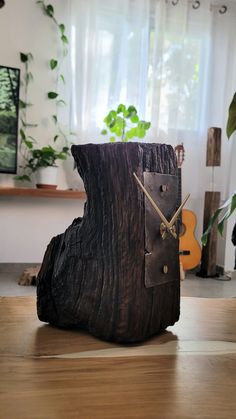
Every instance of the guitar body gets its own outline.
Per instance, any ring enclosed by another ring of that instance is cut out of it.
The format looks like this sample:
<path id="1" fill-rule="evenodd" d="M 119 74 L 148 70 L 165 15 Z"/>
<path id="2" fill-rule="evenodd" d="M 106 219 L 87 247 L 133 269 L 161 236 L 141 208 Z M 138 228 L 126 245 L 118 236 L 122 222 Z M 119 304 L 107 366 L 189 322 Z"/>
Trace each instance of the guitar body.
<path id="1" fill-rule="evenodd" d="M 184 271 L 187 270 L 192 269 L 197 266 L 198 266 L 201 260 L 201 248 L 198 242 L 195 237 L 195 230 L 197 222 L 196 216 L 193 212 L 189 210 L 183 209 L 182 212 L 182 224 L 179 239 L 180 261 L 182 265 Z M 185 255 L 184 252 L 190 253 Z"/>

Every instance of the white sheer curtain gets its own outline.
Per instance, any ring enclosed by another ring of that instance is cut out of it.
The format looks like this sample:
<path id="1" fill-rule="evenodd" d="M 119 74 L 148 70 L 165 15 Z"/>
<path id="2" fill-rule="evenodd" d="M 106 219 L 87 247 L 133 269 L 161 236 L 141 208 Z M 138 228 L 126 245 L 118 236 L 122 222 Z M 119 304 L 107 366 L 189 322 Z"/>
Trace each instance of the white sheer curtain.
<path id="1" fill-rule="evenodd" d="M 95 141 L 99 140 L 99 134 L 103 124 L 103 120 L 108 110 L 122 102 L 135 104 L 141 113 L 145 114 L 145 104 L 148 66 L 149 36 L 149 1 L 113 0 L 72 0 L 71 38 L 72 52 L 71 56 L 72 72 L 72 106 L 71 121 L 73 130 L 77 131 L 82 142 Z"/>
<path id="2" fill-rule="evenodd" d="M 225 126 L 228 106 L 236 86 L 236 2 L 200 0 L 200 8 L 197 1 L 179 0 L 175 6 L 176 0 L 71 0 L 71 47 L 72 91 L 71 124 L 72 130 L 77 132 L 80 143 L 105 141 L 100 132 L 103 127 L 103 119 L 107 111 L 121 103 L 135 105 L 141 117 L 151 122 L 151 128 L 146 141 L 171 143 L 173 145 L 183 141 L 186 152 L 186 157 L 183 169 L 183 192 L 191 192 L 190 206 L 202 221 L 203 202 L 206 185 L 210 185 L 212 174 L 205 166 L 207 130 L 210 126 L 222 126 L 222 166 L 215 170 L 215 189 L 221 191 L 223 200 L 228 192 L 228 173 L 230 154 L 230 145 L 225 138 Z M 197 235 L 202 233 L 202 225 L 200 221 Z M 226 11 L 221 5 L 227 5 L 226 13 L 220 13 Z"/>
<path id="3" fill-rule="evenodd" d="M 81 141 L 90 141 L 97 139 L 106 112 L 120 102 L 135 104 L 141 116 L 151 120 L 152 126 L 149 136 L 151 141 L 162 135 L 172 142 L 176 142 L 176 130 L 182 135 L 182 131 L 198 132 L 204 129 L 210 118 L 209 110 L 210 83 L 219 72 L 217 67 L 227 64 L 227 53 L 228 45 L 223 45 L 225 41 L 233 40 L 233 33 L 230 34 L 229 21 L 234 19 L 231 8 L 224 14 L 219 14 L 220 5 L 211 7 L 209 1 L 203 1 L 197 10 L 193 8 L 194 2 L 180 0 L 175 7 L 171 1 L 157 0 L 71 0 L 71 38 L 72 52 L 71 56 L 73 97 L 72 98 L 72 126 L 79 134 Z M 223 61 L 221 57 L 216 65 L 211 65 L 220 50 L 224 54 Z M 219 95 L 223 85 L 217 81 Z"/>

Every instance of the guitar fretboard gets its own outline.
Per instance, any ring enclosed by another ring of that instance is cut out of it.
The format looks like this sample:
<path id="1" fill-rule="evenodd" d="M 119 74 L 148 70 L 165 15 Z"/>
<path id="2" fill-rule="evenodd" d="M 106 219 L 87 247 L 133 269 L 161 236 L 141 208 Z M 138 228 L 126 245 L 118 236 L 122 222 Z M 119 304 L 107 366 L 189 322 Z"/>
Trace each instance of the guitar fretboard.
<path id="1" fill-rule="evenodd" d="M 178 185 L 178 200 L 177 198 L 178 208 L 181 204 L 182 200 L 182 176 L 181 169 L 179 166 L 177 174 L 178 181 L 177 179 Z"/>

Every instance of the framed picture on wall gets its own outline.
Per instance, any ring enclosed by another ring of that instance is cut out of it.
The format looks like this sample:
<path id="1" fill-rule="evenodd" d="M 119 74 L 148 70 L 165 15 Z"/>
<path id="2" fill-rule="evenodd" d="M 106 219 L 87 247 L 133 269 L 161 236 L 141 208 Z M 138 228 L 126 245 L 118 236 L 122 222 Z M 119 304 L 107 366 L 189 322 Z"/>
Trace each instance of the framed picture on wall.
<path id="1" fill-rule="evenodd" d="M 17 169 L 17 156 L 18 120 L 19 98 L 20 74 L 20 70 L 16 68 L 13 68 L 0 65 L 0 173 L 16 173 Z"/>

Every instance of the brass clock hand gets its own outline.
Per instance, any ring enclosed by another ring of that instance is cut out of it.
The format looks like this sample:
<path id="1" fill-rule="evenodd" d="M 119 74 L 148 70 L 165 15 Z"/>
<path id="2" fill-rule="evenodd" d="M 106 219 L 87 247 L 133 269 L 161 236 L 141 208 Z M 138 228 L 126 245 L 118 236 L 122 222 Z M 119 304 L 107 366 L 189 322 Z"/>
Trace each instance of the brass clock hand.
<path id="1" fill-rule="evenodd" d="M 178 209 L 175 213 L 171 220 L 170 221 L 169 225 L 171 226 L 169 227 L 172 227 L 177 219 L 177 218 L 183 207 L 189 198 L 190 196 L 189 192 L 184 199 L 182 203 Z"/>
<path id="2" fill-rule="evenodd" d="M 135 173 L 133 173 L 134 177 L 146 196 L 153 207 L 158 214 L 162 221 L 160 228 L 160 232 L 163 239 L 165 239 L 166 235 L 166 230 L 167 230 L 171 233 L 174 238 L 178 238 L 177 237 L 176 229 L 174 224 L 177 219 L 177 218 L 183 207 L 189 198 L 191 194 L 187 194 L 182 203 L 178 209 L 175 213 L 170 222 L 168 222 L 168 221 L 162 212 L 156 204 L 149 193 L 147 191 Z"/>
<path id="3" fill-rule="evenodd" d="M 171 227 L 165 216 L 164 216 L 162 212 L 156 204 L 141 182 L 135 173 L 133 173 L 134 176 L 137 182 L 141 188 L 151 204 L 155 210 L 158 214 L 161 219 L 168 230 L 169 230 L 170 226 Z"/>

